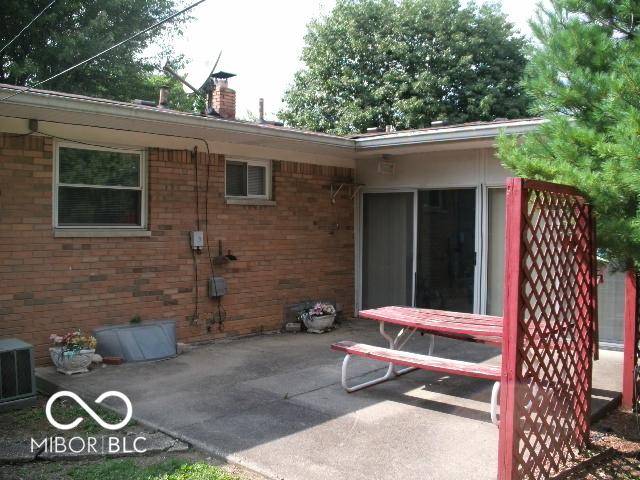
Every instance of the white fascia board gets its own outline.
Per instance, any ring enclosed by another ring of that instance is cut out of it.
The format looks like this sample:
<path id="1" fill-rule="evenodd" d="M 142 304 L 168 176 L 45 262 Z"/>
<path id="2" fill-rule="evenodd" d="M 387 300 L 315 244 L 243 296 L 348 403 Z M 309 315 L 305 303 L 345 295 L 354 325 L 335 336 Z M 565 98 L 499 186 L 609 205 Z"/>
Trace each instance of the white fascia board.
<path id="1" fill-rule="evenodd" d="M 423 144 L 495 138 L 503 131 L 508 134 L 522 134 L 534 131 L 547 120 L 541 119 L 522 121 L 453 127 L 447 127 L 439 129 L 431 129 L 427 131 L 410 131 L 391 134 L 359 138 L 355 139 L 356 145 L 356 151 L 368 150 L 389 147 L 398 147 L 419 144 Z"/>
<path id="2" fill-rule="evenodd" d="M 0 86 L 0 98 L 20 91 L 21 93 L 0 103 L 0 116 L 4 105 L 91 115 L 95 118 L 95 124 L 86 126 L 100 127 L 99 117 L 145 121 L 166 127 L 175 126 L 207 129 L 220 133 L 231 133 L 265 137 L 333 147 L 353 152 L 364 151 L 388 147 L 397 147 L 433 143 L 495 138 L 504 130 L 508 134 L 521 134 L 533 131 L 546 120 L 541 119 L 491 123 L 478 125 L 454 126 L 422 131 L 416 130 L 353 139 L 327 134 L 316 133 L 200 116 L 172 110 L 163 110 L 127 103 L 39 90 L 28 91 L 23 87 Z"/>
<path id="3" fill-rule="evenodd" d="M 139 105 L 85 97 L 68 96 L 55 92 L 37 91 L 26 91 L 22 88 L 10 88 L 2 86 L 0 90 L 0 98 L 21 90 L 20 94 L 5 101 L 7 105 L 43 108 L 88 114 L 141 120 L 163 124 L 208 128 L 222 132 L 237 133 L 263 136 L 324 145 L 354 150 L 354 140 L 331 135 L 327 135 L 257 124 L 249 124 L 237 121 L 206 117 L 170 110 L 160 110 Z M 2 106 L 4 102 L 0 102 L 0 116 L 2 113 Z"/>

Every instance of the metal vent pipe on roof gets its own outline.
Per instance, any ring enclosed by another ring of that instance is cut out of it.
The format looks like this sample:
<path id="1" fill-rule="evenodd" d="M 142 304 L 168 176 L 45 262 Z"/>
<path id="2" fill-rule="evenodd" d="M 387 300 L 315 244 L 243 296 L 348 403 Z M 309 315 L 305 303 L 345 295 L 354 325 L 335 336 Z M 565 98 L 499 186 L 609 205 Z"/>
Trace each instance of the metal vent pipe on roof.
<path id="1" fill-rule="evenodd" d="M 161 86 L 159 92 L 159 97 L 158 106 L 165 108 L 167 107 L 169 98 L 169 87 L 167 86 Z"/>

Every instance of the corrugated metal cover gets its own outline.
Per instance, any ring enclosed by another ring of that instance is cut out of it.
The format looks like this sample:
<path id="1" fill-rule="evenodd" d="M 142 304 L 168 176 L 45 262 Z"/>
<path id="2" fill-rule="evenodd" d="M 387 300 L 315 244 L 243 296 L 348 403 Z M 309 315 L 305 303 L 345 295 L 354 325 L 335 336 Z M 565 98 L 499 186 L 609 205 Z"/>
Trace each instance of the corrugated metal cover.
<path id="1" fill-rule="evenodd" d="M 176 320 L 164 320 L 153 322 L 146 322 L 138 324 L 107 326 L 95 329 L 94 334 L 97 340 L 97 351 L 100 355 L 120 357 L 129 362 L 155 360 L 176 356 Z"/>

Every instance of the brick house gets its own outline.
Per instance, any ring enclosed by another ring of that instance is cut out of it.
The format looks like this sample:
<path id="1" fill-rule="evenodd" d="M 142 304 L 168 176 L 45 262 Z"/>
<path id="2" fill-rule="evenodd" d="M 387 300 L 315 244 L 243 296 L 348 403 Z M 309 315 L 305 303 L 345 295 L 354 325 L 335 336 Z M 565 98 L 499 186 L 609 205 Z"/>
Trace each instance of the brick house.
<path id="1" fill-rule="evenodd" d="M 311 299 L 332 299 L 348 318 L 360 309 L 385 304 L 402 304 L 499 314 L 502 292 L 494 286 L 501 285 L 504 179 L 508 175 L 493 154 L 494 137 L 501 131 L 521 133 L 533 130 L 541 120 L 500 121 L 399 132 L 381 132 L 347 138 L 234 120 L 235 92 L 227 88 L 212 100 L 226 118 L 205 117 L 160 108 L 39 90 L 25 91 L 0 104 L 0 337 L 18 337 L 35 345 L 38 363 L 47 362 L 48 335 L 80 327 L 87 332 L 99 325 L 125 323 L 138 314 L 143 320 L 176 318 L 178 339 L 186 343 L 277 330 L 283 326 L 287 306 Z M 207 279 L 212 275 L 224 277 L 228 289 L 220 304 L 207 295 Z M 203 230 L 209 247 L 196 254 L 191 250 L 189 232 Z M 238 259 L 219 266 L 210 260 L 219 255 L 220 244 L 223 256 L 230 253 Z M 0 98 L 17 91 L 20 87 L 0 85 Z"/>

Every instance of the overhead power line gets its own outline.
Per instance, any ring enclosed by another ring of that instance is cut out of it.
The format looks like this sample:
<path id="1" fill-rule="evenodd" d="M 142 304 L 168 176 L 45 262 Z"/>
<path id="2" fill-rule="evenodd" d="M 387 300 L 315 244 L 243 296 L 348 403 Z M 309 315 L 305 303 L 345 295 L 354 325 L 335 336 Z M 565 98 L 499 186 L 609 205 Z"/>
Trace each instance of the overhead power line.
<path id="1" fill-rule="evenodd" d="M 128 42 L 150 31 L 184 13 L 192 9 L 206 1 L 207 0 L 199 0 L 193 4 L 175 13 L 170 15 L 165 18 L 146 28 L 117 43 L 98 53 L 81 61 L 74 65 L 45 79 L 27 87 L 26 89 L 18 91 L 0 99 L 0 103 L 18 95 L 29 91 L 34 88 L 39 86 L 69 72 L 98 58 L 114 49 L 119 47 Z"/>
<path id="2" fill-rule="evenodd" d="M 43 10 L 39 13 L 25 26 L 7 43 L 0 50 L 0 54 L 8 47 L 17 39 L 47 10 L 58 0 L 53 0 L 46 6 L 45 6 Z"/>

